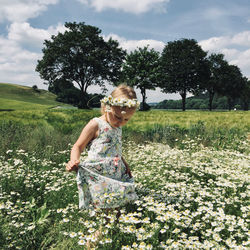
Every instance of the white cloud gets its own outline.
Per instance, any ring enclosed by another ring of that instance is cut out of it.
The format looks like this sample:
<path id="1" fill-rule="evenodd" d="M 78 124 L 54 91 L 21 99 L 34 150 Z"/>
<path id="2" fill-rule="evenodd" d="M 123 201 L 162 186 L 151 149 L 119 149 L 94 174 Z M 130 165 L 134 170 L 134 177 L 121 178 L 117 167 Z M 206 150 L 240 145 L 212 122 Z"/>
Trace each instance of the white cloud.
<path id="1" fill-rule="evenodd" d="M 224 57 L 228 58 L 226 59 L 230 61 L 232 60 L 238 56 L 240 52 L 239 50 L 235 49 L 222 48 L 220 52 L 226 56 Z"/>
<path id="2" fill-rule="evenodd" d="M 153 48 L 157 51 L 161 52 L 163 49 L 165 45 L 162 41 L 152 40 L 153 39 L 143 40 L 128 40 L 115 34 L 109 34 L 108 36 L 104 36 L 104 39 L 107 40 L 111 37 L 113 38 L 111 39 L 117 40 L 122 48 L 127 50 L 127 52 L 130 52 L 138 48 L 139 47 L 143 48 L 145 46 L 149 45 L 149 48 Z"/>
<path id="3" fill-rule="evenodd" d="M 43 29 L 38 29 L 31 27 L 29 23 L 25 22 L 23 23 L 15 23 L 11 24 L 9 29 L 8 38 L 10 41 L 14 41 L 21 45 L 25 45 L 34 47 L 39 48 L 41 48 L 45 39 L 50 39 L 51 35 L 56 34 L 59 32 L 63 32 L 67 29 L 63 25 L 59 23 L 56 27 L 52 26 L 50 26 L 47 30 Z"/>
<path id="4" fill-rule="evenodd" d="M 230 61 L 230 63 L 238 66 L 241 70 L 244 75 L 250 79 L 250 49 L 245 50 L 247 51 L 240 52 L 233 58 Z"/>
<path id="5" fill-rule="evenodd" d="M 250 78 L 250 31 L 246 31 L 230 36 L 213 37 L 209 39 L 200 41 L 199 43 L 203 49 L 209 52 L 210 53 L 214 52 L 217 53 L 221 53 L 225 55 L 225 59 L 231 64 L 237 65 L 242 71 L 243 75 L 244 75 L 249 78 Z"/>
<path id="6" fill-rule="evenodd" d="M 219 50 L 227 46 L 235 45 L 244 46 L 250 47 L 250 31 L 244 31 L 232 36 L 226 36 L 216 37 L 208 38 L 210 39 L 200 41 L 199 44 L 201 45 L 204 50 Z"/>
<path id="7" fill-rule="evenodd" d="M 37 17 L 40 13 L 46 10 L 48 5 L 55 4 L 61 0 L 0 0 L 0 22 L 7 20 L 11 22 L 23 22 L 31 18 Z"/>
<path id="8" fill-rule="evenodd" d="M 228 37 L 211 37 L 213 38 L 208 38 L 210 39 L 200 41 L 199 43 L 204 50 L 209 51 L 219 50 L 228 45 L 230 38 Z"/>
<path id="9" fill-rule="evenodd" d="M 232 37 L 232 44 L 240 45 L 242 46 L 246 46 L 250 47 L 250 31 L 245 31 L 240 33 L 239 33 Z"/>
<path id="10" fill-rule="evenodd" d="M 165 4 L 169 2 L 171 0 L 77 0 L 83 4 L 87 4 L 94 8 L 96 11 L 100 12 L 104 10 L 109 9 L 122 10 L 122 11 L 131 13 L 136 14 L 144 13 L 149 11 L 153 9 L 159 11 L 163 12 L 167 9 L 165 9 Z"/>
<path id="11" fill-rule="evenodd" d="M 27 50 L 23 49 L 14 41 L 1 37 L 0 38 L 0 70 L 1 82 L 7 82 L 20 84 L 22 83 L 26 85 L 33 85 L 38 83 L 36 82 L 42 83 L 38 76 L 38 74 L 34 73 L 35 67 L 37 60 L 41 55 L 38 53 L 31 52 Z"/>
<path id="12" fill-rule="evenodd" d="M 43 44 L 44 39 L 49 39 L 52 34 L 56 34 L 60 31 L 64 31 L 65 27 L 59 24 L 55 27 L 51 26 L 46 30 L 42 29 L 36 29 L 31 27 L 29 23 L 15 23 L 10 26 L 8 37 L 0 37 L 0 75 L 1 77 L 0 82 L 8 82 L 12 83 L 23 84 L 31 86 L 35 84 L 39 87 L 44 88 L 43 82 L 40 78 L 38 73 L 34 70 L 37 64 L 37 60 L 41 59 L 43 53 L 32 52 L 30 48 L 25 50 L 25 46 L 30 45 L 36 46 L 36 48 L 41 49 Z"/>

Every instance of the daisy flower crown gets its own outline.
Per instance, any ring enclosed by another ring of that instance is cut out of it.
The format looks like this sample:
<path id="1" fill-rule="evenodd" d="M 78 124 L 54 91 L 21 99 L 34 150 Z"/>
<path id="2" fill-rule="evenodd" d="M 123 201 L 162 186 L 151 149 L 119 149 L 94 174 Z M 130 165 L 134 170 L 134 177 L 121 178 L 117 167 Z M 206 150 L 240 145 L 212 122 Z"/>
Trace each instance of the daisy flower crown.
<path id="1" fill-rule="evenodd" d="M 112 106 L 116 106 L 132 108 L 132 107 L 139 108 L 140 104 L 140 102 L 136 99 L 117 98 L 113 98 L 110 94 L 108 97 L 103 97 L 105 98 L 101 99 L 101 103 L 105 104 L 106 105 Z"/>

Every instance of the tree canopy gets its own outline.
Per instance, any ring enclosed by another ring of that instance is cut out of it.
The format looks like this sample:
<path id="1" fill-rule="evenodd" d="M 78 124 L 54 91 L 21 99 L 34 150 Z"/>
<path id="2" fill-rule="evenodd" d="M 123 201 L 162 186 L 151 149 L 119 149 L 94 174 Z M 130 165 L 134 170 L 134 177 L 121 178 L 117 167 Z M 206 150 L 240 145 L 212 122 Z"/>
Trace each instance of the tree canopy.
<path id="1" fill-rule="evenodd" d="M 84 102 L 83 106 L 86 107 L 86 96 L 87 90 L 90 85 L 98 85 L 105 90 L 105 81 L 115 82 L 119 79 L 121 66 L 126 54 L 124 50 L 120 48 L 118 42 L 110 38 L 106 43 L 100 34 L 101 30 L 95 26 L 87 25 L 82 22 L 80 23 L 72 22 L 65 23 L 66 31 L 52 36 L 50 40 L 45 40 L 43 51 L 43 58 L 39 60 L 36 69 L 40 74 L 41 78 L 45 80 L 45 84 L 53 85 L 54 82 L 60 80 L 70 82 L 78 85 L 81 91 Z"/>
<path id="2" fill-rule="evenodd" d="M 141 110 L 147 110 L 146 103 L 146 90 L 155 90 L 155 88 L 158 84 L 160 77 L 159 79 L 161 73 L 159 60 L 160 56 L 159 52 L 158 52 L 153 49 L 149 49 L 147 45 L 143 48 L 139 48 L 133 51 L 126 56 L 125 64 L 124 62 L 122 69 L 123 77 L 127 82 L 128 85 L 138 88 L 141 92 L 142 96 L 142 105 Z"/>
<path id="3" fill-rule="evenodd" d="M 212 108 L 212 104 L 214 96 L 217 92 L 218 94 L 224 83 L 223 80 L 223 76 L 226 72 L 225 71 L 227 67 L 228 63 L 224 60 L 224 56 L 225 55 L 221 54 L 212 53 L 208 58 L 209 66 L 209 76 L 208 81 L 204 82 L 203 88 L 208 92 L 209 96 L 209 109 L 211 112 Z"/>
<path id="4" fill-rule="evenodd" d="M 233 103 L 234 99 L 241 97 L 241 93 L 244 88 L 245 82 L 242 74 L 238 66 L 234 65 L 232 65 L 226 64 L 223 70 L 223 74 L 221 77 L 223 84 L 218 90 L 218 93 L 228 98 L 228 106 L 229 110 L 231 110 Z"/>
<path id="5" fill-rule="evenodd" d="M 200 87 L 204 81 L 207 81 L 208 75 L 208 63 L 206 59 L 207 54 L 198 44 L 196 40 L 192 39 L 182 39 L 172 42 L 168 42 L 165 46 L 162 53 L 161 60 L 164 77 L 161 86 L 163 92 L 170 93 L 179 93 L 182 98 L 182 106 L 183 112 L 185 109 L 185 104 L 187 92 L 195 93 Z"/>

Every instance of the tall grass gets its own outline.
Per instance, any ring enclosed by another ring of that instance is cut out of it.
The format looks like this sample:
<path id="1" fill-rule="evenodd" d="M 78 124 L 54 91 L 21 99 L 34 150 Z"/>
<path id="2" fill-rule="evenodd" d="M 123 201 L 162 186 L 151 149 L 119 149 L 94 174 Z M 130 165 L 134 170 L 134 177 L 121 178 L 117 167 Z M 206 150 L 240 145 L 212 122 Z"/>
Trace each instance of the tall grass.
<path id="1" fill-rule="evenodd" d="M 137 112 L 135 115 L 123 129 L 123 136 L 124 140 L 132 140 L 138 143 L 149 141 L 166 143 L 172 147 L 183 148 L 187 140 L 195 140 L 195 142 L 207 146 L 212 146 L 218 149 L 223 148 L 231 148 L 236 150 L 240 150 L 240 146 L 239 141 L 244 141 L 250 131 L 250 117 L 249 112 L 195 112 L 179 112 L 157 111 L 151 111 L 149 112 Z M 24 111 L 0 112 L 0 137 L 1 155 L 10 148 L 15 149 L 22 148 L 29 152 L 34 151 L 42 153 L 42 149 L 47 145 L 51 146 L 55 152 L 59 150 L 63 150 L 70 144 L 74 143 L 79 135 L 82 129 L 92 117 L 100 116 L 99 110 L 39 110 L 35 111 Z"/>

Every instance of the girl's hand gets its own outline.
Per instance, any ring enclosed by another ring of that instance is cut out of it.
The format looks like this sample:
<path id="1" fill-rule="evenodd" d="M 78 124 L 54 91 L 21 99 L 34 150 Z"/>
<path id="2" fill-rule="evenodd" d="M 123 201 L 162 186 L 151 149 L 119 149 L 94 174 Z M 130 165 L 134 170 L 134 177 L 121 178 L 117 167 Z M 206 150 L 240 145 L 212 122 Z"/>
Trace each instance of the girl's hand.
<path id="1" fill-rule="evenodd" d="M 66 170 L 69 171 L 76 171 L 77 173 L 78 167 L 78 166 L 80 162 L 79 160 L 70 160 L 66 165 Z"/>
<path id="2" fill-rule="evenodd" d="M 129 175 L 130 178 L 132 178 L 132 175 L 129 167 L 128 164 L 122 156 L 121 158 L 126 168 L 126 172 L 125 173 Z"/>
<path id="3" fill-rule="evenodd" d="M 132 178 L 132 175 L 130 170 L 128 166 L 126 166 L 126 173 L 130 176 L 128 177 Z"/>

